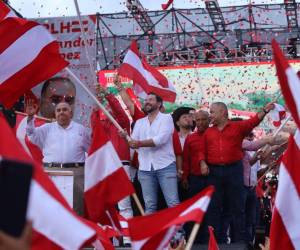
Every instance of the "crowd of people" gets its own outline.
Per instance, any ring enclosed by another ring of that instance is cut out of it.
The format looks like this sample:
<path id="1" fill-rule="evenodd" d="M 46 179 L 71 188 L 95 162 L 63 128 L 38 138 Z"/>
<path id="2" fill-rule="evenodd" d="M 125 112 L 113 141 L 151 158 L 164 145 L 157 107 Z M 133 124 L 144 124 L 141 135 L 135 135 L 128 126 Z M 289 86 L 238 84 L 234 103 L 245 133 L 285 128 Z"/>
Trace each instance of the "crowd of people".
<path id="1" fill-rule="evenodd" d="M 237 242 L 245 244 L 250 250 L 254 247 L 256 228 L 259 222 L 261 204 L 265 203 L 265 197 L 270 201 L 264 208 L 265 219 L 268 210 L 266 207 L 271 206 L 273 201 L 268 198 L 276 188 L 276 174 L 278 170 L 278 158 L 282 153 L 286 146 L 288 135 L 274 137 L 270 135 L 257 139 L 253 131 L 273 108 L 273 103 L 268 104 L 252 118 L 245 120 L 237 118 L 230 120 L 226 104 L 222 102 L 212 103 L 208 112 L 204 110 L 198 110 L 188 107 L 179 107 L 171 114 L 165 113 L 162 97 L 154 93 L 149 93 L 146 98 L 142 109 L 133 101 L 122 84 L 117 76 L 114 83 L 119 91 L 119 95 L 127 109 L 123 108 L 116 96 L 109 93 L 102 85 L 97 85 L 97 97 L 102 103 L 106 103 L 106 108 L 124 130 L 120 131 L 115 126 L 101 110 L 95 110 L 92 115 L 91 121 L 101 123 L 113 145 L 129 178 L 133 183 L 137 177 L 141 190 L 141 198 L 144 204 L 146 214 L 155 213 L 161 206 L 160 189 L 167 207 L 172 207 L 184 200 L 192 197 L 210 185 L 215 186 L 215 191 L 195 242 L 206 244 L 208 240 L 208 225 L 213 226 L 218 243 L 226 243 Z M 55 122 L 47 123 L 41 126 L 36 126 L 34 115 L 40 110 L 36 101 L 30 100 L 26 102 L 25 111 L 28 114 L 26 132 L 31 142 L 41 149 L 43 156 L 43 164 L 46 169 L 65 169 L 74 171 L 74 201 L 73 208 L 78 214 L 83 215 L 84 166 L 86 157 L 91 141 L 91 130 L 72 120 L 74 99 L 67 98 L 63 93 L 59 96 L 59 102 L 53 103 L 54 109 Z M 127 219 L 135 215 L 131 201 L 129 196 L 118 203 L 118 207 L 121 215 Z M 181 238 L 188 237 L 192 227 L 188 224 L 178 230 L 176 237 Z M 271 174 L 272 181 L 263 183 L 264 188 L 258 188 L 261 184 L 260 180 L 264 180 L 265 173 Z M 129 237 L 123 237 L 123 245 L 130 245 Z M 262 224 L 266 226 L 265 231 L 267 236 L 268 230 L 266 219 Z"/>

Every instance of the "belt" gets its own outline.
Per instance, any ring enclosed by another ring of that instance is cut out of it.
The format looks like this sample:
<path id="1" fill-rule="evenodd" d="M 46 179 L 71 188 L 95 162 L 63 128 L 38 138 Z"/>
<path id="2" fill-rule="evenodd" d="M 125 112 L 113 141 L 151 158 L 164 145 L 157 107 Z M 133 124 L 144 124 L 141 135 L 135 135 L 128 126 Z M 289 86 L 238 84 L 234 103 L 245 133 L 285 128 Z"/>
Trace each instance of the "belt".
<path id="1" fill-rule="evenodd" d="M 236 161 L 228 164 L 213 164 L 209 163 L 207 164 L 211 167 L 226 167 L 234 165 L 239 163 L 240 162 L 242 161 Z"/>
<path id="2" fill-rule="evenodd" d="M 43 163 L 44 167 L 47 167 L 52 168 L 50 167 L 57 168 L 71 168 L 84 167 L 84 162 L 80 162 L 76 163 Z"/>
<path id="3" fill-rule="evenodd" d="M 130 162 L 128 161 L 122 161 L 122 165 L 125 165 L 130 166 Z"/>

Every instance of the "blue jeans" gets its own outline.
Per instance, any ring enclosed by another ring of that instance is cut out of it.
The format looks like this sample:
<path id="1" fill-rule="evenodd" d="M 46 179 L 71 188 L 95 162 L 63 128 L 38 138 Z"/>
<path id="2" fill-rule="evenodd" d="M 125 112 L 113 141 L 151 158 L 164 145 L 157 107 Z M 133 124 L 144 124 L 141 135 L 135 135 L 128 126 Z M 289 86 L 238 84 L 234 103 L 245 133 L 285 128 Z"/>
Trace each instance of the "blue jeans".
<path id="1" fill-rule="evenodd" d="M 139 170 L 138 173 L 138 178 L 141 185 L 142 189 L 143 198 L 145 203 L 145 213 L 148 214 L 155 212 L 157 209 L 157 205 L 158 185 L 160 185 L 162 191 L 166 202 L 168 207 L 172 207 L 179 204 L 178 192 L 177 181 L 177 175 L 176 166 L 175 162 L 162 169 L 156 170 L 147 171 L 143 171 Z"/>

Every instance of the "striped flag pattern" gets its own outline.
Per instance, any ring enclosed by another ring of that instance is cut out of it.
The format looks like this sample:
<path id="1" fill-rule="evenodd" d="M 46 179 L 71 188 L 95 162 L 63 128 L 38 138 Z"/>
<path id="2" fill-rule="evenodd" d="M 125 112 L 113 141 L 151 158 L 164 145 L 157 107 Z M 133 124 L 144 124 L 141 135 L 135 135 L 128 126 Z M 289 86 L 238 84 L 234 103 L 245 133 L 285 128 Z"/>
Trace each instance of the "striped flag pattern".
<path id="1" fill-rule="evenodd" d="M 34 174 L 31 182 L 27 213 L 27 219 L 32 221 L 34 231 L 38 233 L 34 235 L 32 242 L 32 249 L 79 249 L 88 241 L 96 238 L 96 231 L 93 226 L 90 225 L 75 214 L 69 206 L 66 201 L 43 170 L 42 166 L 33 162 L 32 160 L 19 143 L 13 133 L 13 132 L 6 122 L 2 114 L 0 112 L 0 137 L 6 143 L 0 143 L 0 155 L 8 159 L 13 159 L 19 161 L 32 163 L 34 167 Z"/>
<path id="2" fill-rule="evenodd" d="M 300 135 L 299 131 L 300 125 L 300 80 L 296 73 L 287 62 L 278 44 L 273 39 L 272 44 L 277 73 L 284 98 L 287 105 L 298 128 L 296 134 L 290 138 L 287 150 L 284 155 L 280 167 L 278 188 L 275 200 L 275 205 L 272 219 L 270 237 L 270 249 L 275 250 L 284 249 L 289 250 L 296 249 L 300 249 L 300 218 L 299 214 L 300 208 L 300 170 L 299 166 L 300 160 Z"/>
<path id="3" fill-rule="evenodd" d="M 19 18 L 8 17 L 11 13 L 5 14 L 8 7 L 1 2 L 0 9 L 1 7 L 0 14 L 4 20 L 0 21 L 0 35 L 1 39 L 0 48 L 0 103 L 4 104 L 8 108 L 12 106 L 17 99 L 28 90 L 45 80 L 51 77 L 68 65 L 68 62 L 63 59 L 59 53 L 59 44 L 43 26 L 35 22 Z"/>
<path id="4" fill-rule="evenodd" d="M 84 198 L 87 218 L 95 222 L 100 222 L 106 225 L 112 225 L 120 228 L 119 222 L 115 208 L 115 206 L 119 201 L 135 192 L 134 188 L 128 177 L 116 152 L 111 142 L 108 138 L 105 131 L 100 122 L 99 112 L 94 112 L 91 121 L 93 131 L 92 136 L 92 141 L 88 156 L 85 163 L 85 185 Z"/>
<path id="5" fill-rule="evenodd" d="M 137 42 L 133 40 L 129 49 L 125 56 L 122 64 L 119 70 L 119 75 L 127 77 L 133 81 L 133 88 L 136 95 L 144 99 L 148 93 L 152 92 L 160 96 L 165 101 L 171 102 L 175 102 L 176 98 L 176 91 L 174 85 L 162 74 L 156 69 L 148 64 L 145 58 L 141 59 L 139 53 Z"/>
<path id="6" fill-rule="evenodd" d="M 211 185 L 192 198 L 181 203 L 177 206 L 165 209 L 155 213 L 144 216 L 134 217 L 128 220 L 128 224 L 129 232 L 132 243 L 132 249 L 137 250 L 150 250 L 155 249 L 160 250 L 165 249 L 169 242 L 180 226 L 186 222 L 191 221 L 199 223 L 201 222 L 203 218 L 211 199 L 214 189 Z"/>

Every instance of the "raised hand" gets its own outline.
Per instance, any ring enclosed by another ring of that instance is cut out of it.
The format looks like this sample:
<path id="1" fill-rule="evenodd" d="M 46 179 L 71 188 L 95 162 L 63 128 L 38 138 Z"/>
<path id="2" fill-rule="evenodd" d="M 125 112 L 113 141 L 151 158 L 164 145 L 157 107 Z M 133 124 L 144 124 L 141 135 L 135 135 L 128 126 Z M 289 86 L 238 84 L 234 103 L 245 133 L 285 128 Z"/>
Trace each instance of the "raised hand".
<path id="1" fill-rule="evenodd" d="M 33 117 L 37 112 L 39 107 L 38 106 L 34 101 L 35 100 L 29 99 L 26 101 L 25 108 L 26 106 L 25 111 L 28 116 L 28 120 L 31 120 Z"/>

